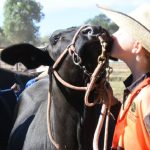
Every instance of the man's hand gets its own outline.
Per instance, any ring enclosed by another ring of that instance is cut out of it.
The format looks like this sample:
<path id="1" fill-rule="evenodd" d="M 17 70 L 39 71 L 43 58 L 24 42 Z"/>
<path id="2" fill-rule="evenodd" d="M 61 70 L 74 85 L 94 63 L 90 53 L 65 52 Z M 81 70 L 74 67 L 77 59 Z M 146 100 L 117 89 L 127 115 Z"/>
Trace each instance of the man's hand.
<path id="1" fill-rule="evenodd" d="M 118 100 L 113 96 L 113 91 L 111 86 L 110 83 L 104 80 L 104 81 L 101 82 L 98 86 L 98 96 L 100 100 L 101 101 L 109 106 L 110 105 L 111 106 L 117 103 Z"/>

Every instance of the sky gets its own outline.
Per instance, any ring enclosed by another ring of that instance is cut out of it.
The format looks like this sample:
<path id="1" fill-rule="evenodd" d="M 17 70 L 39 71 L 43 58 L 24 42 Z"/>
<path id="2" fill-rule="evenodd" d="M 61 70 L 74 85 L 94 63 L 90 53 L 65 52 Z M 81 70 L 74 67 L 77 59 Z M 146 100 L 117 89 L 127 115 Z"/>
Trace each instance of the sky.
<path id="1" fill-rule="evenodd" d="M 101 13 L 100 9 L 95 5 L 98 4 L 102 6 L 106 6 L 113 9 L 124 12 L 124 13 L 128 13 L 141 4 L 145 2 L 150 2 L 150 0 L 35 0 L 39 2 L 40 2 L 43 7 L 42 11 L 45 15 L 45 16 L 38 25 L 40 26 L 40 32 L 41 36 L 49 35 L 54 31 L 58 29 L 63 29 L 74 26 L 78 26 L 82 25 L 86 21 L 91 18 L 93 18 Z M 4 25 L 3 24 L 3 7 L 6 0 L 0 0 L 0 26 Z"/>

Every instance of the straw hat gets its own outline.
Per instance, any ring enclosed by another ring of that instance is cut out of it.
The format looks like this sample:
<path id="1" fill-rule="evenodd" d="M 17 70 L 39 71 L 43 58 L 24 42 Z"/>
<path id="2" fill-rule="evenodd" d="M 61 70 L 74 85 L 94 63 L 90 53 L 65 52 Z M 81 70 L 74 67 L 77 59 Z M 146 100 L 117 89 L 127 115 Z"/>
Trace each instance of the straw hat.
<path id="1" fill-rule="evenodd" d="M 126 31 L 131 34 L 133 38 L 139 41 L 148 52 L 150 52 L 150 4 L 146 3 L 148 4 L 143 4 L 143 5 L 137 8 L 133 11 L 127 15 L 127 14 L 106 8 L 99 6 L 98 6 L 104 14 L 105 14 L 120 27 L 124 29 Z"/>

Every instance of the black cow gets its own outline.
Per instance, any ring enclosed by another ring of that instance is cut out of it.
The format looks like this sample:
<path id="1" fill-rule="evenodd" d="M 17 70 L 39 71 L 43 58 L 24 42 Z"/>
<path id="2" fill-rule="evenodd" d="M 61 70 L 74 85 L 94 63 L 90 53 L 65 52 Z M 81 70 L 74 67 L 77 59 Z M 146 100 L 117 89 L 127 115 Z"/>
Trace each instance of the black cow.
<path id="1" fill-rule="evenodd" d="M 49 65 L 51 69 L 49 71 L 49 77 L 43 79 L 37 82 L 22 93 L 18 105 L 18 110 L 16 116 L 16 120 L 9 141 L 8 150 L 22 150 L 20 149 L 29 150 L 52 150 L 56 149 L 49 139 L 47 126 L 46 111 L 48 103 L 48 90 L 51 94 L 50 120 L 52 136 L 59 145 L 61 150 L 92 150 L 93 135 L 95 130 L 100 112 L 101 105 L 97 105 L 93 107 L 88 107 L 84 105 L 84 99 L 85 91 L 77 91 L 64 86 L 52 74 L 53 70 L 51 67 L 67 46 L 71 43 L 72 39 L 79 28 L 74 27 L 64 30 L 60 30 L 55 32 L 51 35 L 49 45 L 45 50 L 41 50 L 29 44 L 21 44 L 12 46 L 5 49 L 1 55 L 1 59 L 12 65 L 17 62 L 21 62 L 29 68 L 34 68 L 40 65 Z M 85 86 L 89 80 L 90 73 L 94 70 L 97 64 L 97 59 L 101 52 L 101 46 L 97 37 L 99 35 L 105 34 L 105 37 L 108 44 L 107 49 L 110 49 L 112 44 L 112 39 L 106 31 L 99 26 L 87 26 L 79 32 L 75 44 L 76 52 L 74 56 L 66 55 L 56 69 L 57 69 L 61 77 L 67 82 L 77 86 Z M 110 123 L 109 140 L 108 148 L 110 148 L 115 122 L 111 117 Z M 120 106 L 120 102 L 111 109 L 116 119 Z M 103 132 L 100 141 L 100 149 L 103 145 Z M 105 77 L 105 71 L 103 70 L 100 75 L 101 77 Z M 79 57 L 83 61 L 79 65 Z"/>
<path id="2" fill-rule="evenodd" d="M 12 89 L 8 89 L 2 92 L 0 89 L 0 150 L 6 150 L 7 145 L 8 141 L 9 135 L 13 126 L 13 115 L 16 103 L 17 103 L 17 99 L 15 94 L 13 90 Z"/>
<path id="3" fill-rule="evenodd" d="M 0 68 L 0 150 L 5 150 L 7 146 L 9 135 L 13 126 L 13 115 L 15 108 L 15 107 L 17 103 L 17 97 L 15 91 L 12 89 L 11 88 L 14 83 L 16 83 L 21 87 L 19 88 L 24 89 L 24 87 L 27 81 L 34 77 L 38 75 L 37 73 L 30 75 L 27 73 L 20 73 L 22 72 L 7 70 L 9 69 Z"/>

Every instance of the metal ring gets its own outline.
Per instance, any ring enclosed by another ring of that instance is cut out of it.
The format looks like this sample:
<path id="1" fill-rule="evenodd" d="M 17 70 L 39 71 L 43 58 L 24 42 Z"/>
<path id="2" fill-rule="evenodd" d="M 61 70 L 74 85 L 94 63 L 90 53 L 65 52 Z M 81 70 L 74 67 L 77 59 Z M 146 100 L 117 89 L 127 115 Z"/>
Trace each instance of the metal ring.
<path id="1" fill-rule="evenodd" d="M 74 64 L 79 65 L 81 64 L 81 59 L 78 54 L 74 53 L 73 54 L 72 56 Z"/>

